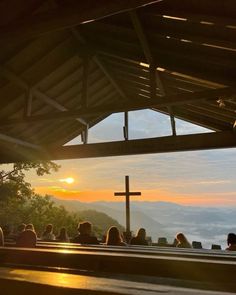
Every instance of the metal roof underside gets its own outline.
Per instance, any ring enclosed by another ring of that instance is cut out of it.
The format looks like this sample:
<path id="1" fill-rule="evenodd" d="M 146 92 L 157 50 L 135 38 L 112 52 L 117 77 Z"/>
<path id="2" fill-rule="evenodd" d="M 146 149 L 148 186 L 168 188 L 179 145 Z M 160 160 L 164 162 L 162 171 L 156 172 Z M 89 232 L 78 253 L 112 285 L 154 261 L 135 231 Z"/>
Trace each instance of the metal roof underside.
<path id="1" fill-rule="evenodd" d="M 177 137 L 175 127 L 175 117 L 230 136 L 229 147 L 235 146 L 234 128 L 236 116 L 236 93 L 235 89 L 236 69 L 236 8 L 234 0 L 179 0 L 145 1 L 111 1 L 107 0 L 79 2 L 74 0 L 64 1 L 28 0 L 18 4 L 11 0 L 0 2 L 0 158 L 2 163 L 28 159 L 30 153 L 35 160 L 38 153 L 56 150 L 58 154 L 49 158 L 68 158 L 81 157 L 77 152 L 69 157 L 59 152 L 63 145 L 80 134 L 86 147 L 88 133 L 88 129 L 98 123 L 112 113 L 144 109 L 150 109 L 167 114 L 171 117 L 173 137 Z M 131 147 L 129 154 L 142 152 L 142 148 L 136 150 Z M 219 147 L 213 143 L 206 148 Z M 117 155 L 126 153 L 118 150 Z M 112 154 L 104 151 L 103 156 Z"/>

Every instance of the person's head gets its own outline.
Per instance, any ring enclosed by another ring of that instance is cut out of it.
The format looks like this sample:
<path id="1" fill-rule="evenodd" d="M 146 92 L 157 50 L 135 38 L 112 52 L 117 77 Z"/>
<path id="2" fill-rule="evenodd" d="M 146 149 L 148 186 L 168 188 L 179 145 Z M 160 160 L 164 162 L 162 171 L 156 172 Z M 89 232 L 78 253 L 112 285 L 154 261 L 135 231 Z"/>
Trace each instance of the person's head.
<path id="1" fill-rule="evenodd" d="M 37 238 L 35 231 L 34 231 L 30 229 L 26 229 L 26 230 L 20 233 L 19 237 L 16 242 L 16 246 L 23 247 L 34 247 L 36 246 Z"/>
<path id="2" fill-rule="evenodd" d="M 146 238 L 146 230 L 144 228 L 140 228 L 137 232 L 136 237 L 142 240 L 145 240 Z"/>
<path id="3" fill-rule="evenodd" d="M 68 237 L 67 236 L 67 232 L 65 227 L 63 227 L 60 229 L 59 236 L 59 237 L 64 238 Z"/>
<path id="4" fill-rule="evenodd" d="M 236 234 L 232 233 L 229 233 L 227 239 L 227 243 L 228 245 L 232 245 L 236 244 Z"/>
<path id="5" fill-rule="evenodd" d="M 2 229 L 3 233 L 5 237 L 9 236 L 11 233 L 11 226 L 7 224 L 3 226 Z"/>
<path id="6" fill-rule="evenodd" d="M 25 228 L 25 230 L 30 230 L 35 231 L 34 228 L 33 224 L 29 223 L 31 224 L 27 224 Z"/>
<path id="7" fill-rule="evenodd" d="M 53 230 L 53 225 L 52 224 L 48 224 L 45 229 L 46 234 L 47 233 L 51 233 Z"/>
<path id="8" fill-rule="evenodd" d="M 107 233 L 106 242 L 107 245 L 117 245 L 122 242 L 122 240 L 119 230 L 116 226 L 113 226 L 109 228 Z"/>
<path id="9" fill-rule="evenodd" d="M 17 228 L 17 232 L 19 233 L 23 232 L 26 228 L 26 224 L 24 223 L 20 223 L 22 224 L 19 224 Z"/>
<path id="10" fill-rule="evenodd" d="M 179 242 L 177 243 L 184 243 L 188 242 L 187 239 L 184 234 L 180 232 L 180 234 L 179 232 L 176 236 L 176 240 Z"/>
<path id="11" fill-rule="evenodd" d="M 92 231 L 92 224 L 90 222 L 86 221 L 84 222 L 79 223 L 78 228 L 79 233 L 82 235 L 91 235 Z"/>

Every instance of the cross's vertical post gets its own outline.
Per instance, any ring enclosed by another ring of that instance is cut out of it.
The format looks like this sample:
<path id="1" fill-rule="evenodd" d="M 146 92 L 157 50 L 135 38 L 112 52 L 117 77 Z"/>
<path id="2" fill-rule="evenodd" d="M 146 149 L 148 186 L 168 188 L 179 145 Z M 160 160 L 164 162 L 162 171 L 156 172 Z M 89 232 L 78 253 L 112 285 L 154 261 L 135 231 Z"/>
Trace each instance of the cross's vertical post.
<path id="1" fill-rule="evenodd" d="M 130 192 L 129 180 L 129 176 L 125 176 L 125 192 L 115 192 L 114 195 L 117 196 L 125 196 L 126 198 L 126 229 L 125 236 L 127 241 L 129 241 L 131 237 L 130 220 L 130 196 L 140 196 L 141 194 L 141 192 Z"/>
<path id="2" fill-rule="evenodd" d="M 125 180 L 126 196 L 126 230 L 127 234 L 130 234 L 130 197 L 129 192 L 130 194 L 129 189 L 129 176 L 125 176 Z"/>

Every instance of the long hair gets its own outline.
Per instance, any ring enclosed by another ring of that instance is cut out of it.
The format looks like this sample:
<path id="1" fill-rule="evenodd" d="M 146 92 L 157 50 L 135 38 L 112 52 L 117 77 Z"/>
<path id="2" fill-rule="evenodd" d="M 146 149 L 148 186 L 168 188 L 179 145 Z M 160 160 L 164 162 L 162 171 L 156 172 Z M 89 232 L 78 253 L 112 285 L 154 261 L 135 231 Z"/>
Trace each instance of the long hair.
<path id="1" fill-rule="evenodd" d="M 176 236 L 176 240 L 177 238 L 178 243 L 183 244 L 189 244 L 189 243 L 186 237 L 183 233 L 179 232 L 181 233 L 178 233 Z"/>
<path id="2" fill-rule="evenodd" d="M 62 227 L 60 230 L 59 234 L 57 238 L 59 240 L 68 240 L 68 237 L 67 232 L 65 227 Z"/>
<path id="3" fill-rule="evenodd" d="M 141 228 L 137 231 L 136 236 L 136 237 L 140 239 L 141 240 L 145 240 L 146 238 L 146 230 L 143 228 Z"/>
<path id="4" fill-rule="evenodd" d="M 123 243 L 123 241 L 120 234 L 119 229 L 115 226 L 113 226 L 109 228 L 107 233 L 106 242 L 107 245 L 119 245 L 122 241 Z"/>
<path id="5" fill-rule="evenodd" d="M 227 242 L 228 246 L 231 245 L 236 244 L 236 235 L 233 233 L 229 233 L 227 238 Z"/>

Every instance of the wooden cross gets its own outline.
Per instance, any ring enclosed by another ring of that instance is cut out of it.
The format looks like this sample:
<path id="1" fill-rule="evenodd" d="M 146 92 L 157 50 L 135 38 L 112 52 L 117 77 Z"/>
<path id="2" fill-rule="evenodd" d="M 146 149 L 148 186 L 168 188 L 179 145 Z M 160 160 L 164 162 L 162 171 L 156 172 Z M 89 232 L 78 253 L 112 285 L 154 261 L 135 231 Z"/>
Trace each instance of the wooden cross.
<path id="1" fill-rule="evenodd" d="M 126 198 L 126 233 L 127 237 L 131 237 L 130 224 L 130 196 L 140 196 L 141 194 L 141 192 L 130 192 L 129 185 L 129 176 L 125 176 L 125 192 L 116 192 L 115 191 L 114 196 L 125 196 Z"/>

